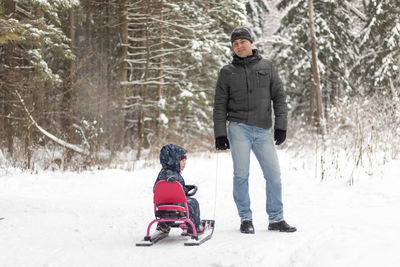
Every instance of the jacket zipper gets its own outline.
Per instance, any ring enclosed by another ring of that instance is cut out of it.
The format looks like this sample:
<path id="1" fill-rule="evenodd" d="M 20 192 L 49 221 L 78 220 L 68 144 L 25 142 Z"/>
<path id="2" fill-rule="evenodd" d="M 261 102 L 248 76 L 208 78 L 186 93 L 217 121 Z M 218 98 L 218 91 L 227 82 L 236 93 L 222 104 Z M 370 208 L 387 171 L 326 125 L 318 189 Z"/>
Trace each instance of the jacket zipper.
<path id="1" fill-rule="evenodd" d="M 250 105 L 250 99 L 249 84 L 248 69 L 245 64 L 244 66 L 246 81 L 246 86 L 247 102 L 247 122 L 249 122 Z"/>

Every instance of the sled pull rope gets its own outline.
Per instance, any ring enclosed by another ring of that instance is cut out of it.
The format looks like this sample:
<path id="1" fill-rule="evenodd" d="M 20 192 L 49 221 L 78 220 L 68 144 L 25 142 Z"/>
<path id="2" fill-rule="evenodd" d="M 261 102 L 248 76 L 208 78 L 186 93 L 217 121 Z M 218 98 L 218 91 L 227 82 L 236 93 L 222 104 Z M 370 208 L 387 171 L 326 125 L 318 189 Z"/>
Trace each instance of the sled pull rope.
<path id="1" fill-rule="evenodd" d="M 217 196 L 218 179 L 218 168 L 219 158 L 219 154 L 217 151 L 216 160 L 216 166 L 215 183 L 215 192 L 214 197 L 215 195 L 214 204 L 214 213 L 213 218 L 216 219 L 216 212 Z"/>

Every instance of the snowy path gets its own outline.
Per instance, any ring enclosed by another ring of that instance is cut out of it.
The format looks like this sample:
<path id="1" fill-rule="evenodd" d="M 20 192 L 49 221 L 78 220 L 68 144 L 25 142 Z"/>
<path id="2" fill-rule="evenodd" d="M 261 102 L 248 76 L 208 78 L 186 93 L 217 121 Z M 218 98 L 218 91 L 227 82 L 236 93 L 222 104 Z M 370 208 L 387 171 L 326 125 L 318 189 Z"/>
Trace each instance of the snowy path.
<path id="1" fill-rule="evenodd" d="M 400 217 L 396 214 L 400 208 L 400 162 L 393 162 L 375 176 L 365 176 L 352 187 L 346 186 L 344 180 L 327 181 L 322 183 L 312 177 L 312 172 L 297 166 L 302 165 L 280 151 L 283 181 L 285 216 L 288 222 L 298 228 L 298 233 L 288 234 L 267 231 L 267 217 L 265 213 L 265 188 L 260 168 L 252 161 L 250 180 L 255 235 L 243 235 L 238 232 L 239 221 L 232 197 L 232 168 L 229 154 L 219 154 L 216 215 L 216 228 L 212 239 L 199 247 L 184 247 L 179 232 L 174 231 L 175 236 L 151 247 L 136 247 L 134 242 L 143 238 L 148 223 L 153 218 L 152 201 L 152 187 L 159 168 L 145 168 L 132 172 L 111 170 L 81 173 L 54 173 L 46 172 L 35 174 L 1 171 L 0 176 L 0 218 L 5 217 L 0 223 L 0 266 L 215 266 L 398 266 L 400 259 L 398 238 L 400 234 Z M 193 158 L 189 157 L 187 167 L 183 173 L 187 183 L 200 186 L 196 196 L 201 206 L 202 218 L 213 218 L 216 180 L 216 154 L 209 158 Z"/>

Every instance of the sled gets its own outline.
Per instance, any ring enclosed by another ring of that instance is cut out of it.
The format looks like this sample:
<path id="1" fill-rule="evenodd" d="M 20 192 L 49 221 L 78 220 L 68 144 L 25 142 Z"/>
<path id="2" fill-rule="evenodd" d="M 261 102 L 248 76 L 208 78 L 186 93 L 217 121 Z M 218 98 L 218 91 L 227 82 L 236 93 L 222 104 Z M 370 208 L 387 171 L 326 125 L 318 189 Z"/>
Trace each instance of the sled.
<path id="1" fill-rule="evenodd" d="M 167 237 L 170 233 L 157 230 L 151 235 L 150 232 L 153 224 L 165 222 L 171 227 L 178 227 L 185 231 L 186 231 L 189 225 L 194 232 L 189 236 L 192 238 L 183 244 L 187 246 L 194 246 L 199 245 L 210 239 L 213 233 L 215 222 L 214 220 L 202 220 L 201 223 L 204 228 L 204 232 L 200 234 L 197 233 L 195 226 L 189 218 L 189 211 L 186 196 L 182 186 L 179 182 L 175 181 L 171 182 L 164 180 L 156 184 L 154 191 L 154 199 L 153 197 L 154 207 L 155 219 L 150 222 L 147 228 L 146 235 L 143 241 L 136 243 L 136 246 L 150 246 Z M 184 231 L 182 235 L 186 235 Z"/>

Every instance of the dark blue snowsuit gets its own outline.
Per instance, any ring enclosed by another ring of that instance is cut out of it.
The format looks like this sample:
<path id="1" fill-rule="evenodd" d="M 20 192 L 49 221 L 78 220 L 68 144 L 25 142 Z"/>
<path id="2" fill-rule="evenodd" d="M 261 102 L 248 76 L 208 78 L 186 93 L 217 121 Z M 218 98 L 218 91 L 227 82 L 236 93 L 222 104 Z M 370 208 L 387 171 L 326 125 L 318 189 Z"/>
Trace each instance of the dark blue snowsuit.
<path id="1" fill-rule="evenodd" d="M 185 186 L 185 182 L 181 174 L 180 167 L 180 162 L 186 155 L 186 150 L 179 146 L 172 144 L 170 144 L 163 147 L 160 152 L 160 161 L 162 168 L 158 175 L 156 180 L 154 186 L 160 181 L 170 179 L 177 181 L 181 184 L 187 196 L 188 190 Z M 199 229 L 200 221 L 200 210 L 198 201 L 194 197 L 187 197 L 187 202 L 189 210 L 189 218 L 194 224 L 197 230 Z M 187 230 L 191 233 L 191 228 Z"/>

